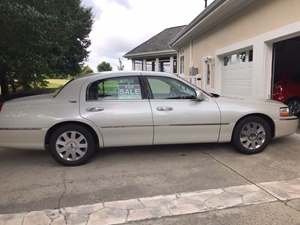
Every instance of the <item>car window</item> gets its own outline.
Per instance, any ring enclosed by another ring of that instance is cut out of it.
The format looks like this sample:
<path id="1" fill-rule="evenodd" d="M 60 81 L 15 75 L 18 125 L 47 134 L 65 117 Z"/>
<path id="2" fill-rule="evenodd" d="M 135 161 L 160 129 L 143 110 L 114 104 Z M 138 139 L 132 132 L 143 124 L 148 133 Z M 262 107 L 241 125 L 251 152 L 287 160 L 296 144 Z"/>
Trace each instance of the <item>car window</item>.
<path id="1" fill-rule="evenodd" d="M 152 94 L 154 99 L 194 99 L 196 98 L 196 94 L 195 90 L 191 87 L 176 79 L 174 79 L 167 77 L 147 77 L 148 80 Z"/>
<path id="2" fill-rule="evenodd" d="M 138 77 L 121 77 L 117 78 L 114 78 L 97 81 L 93 83 L 89 86 L 87 96 L 87 100 L 138 100 L 142 99 L 141 88 L 140 83 Z"/>

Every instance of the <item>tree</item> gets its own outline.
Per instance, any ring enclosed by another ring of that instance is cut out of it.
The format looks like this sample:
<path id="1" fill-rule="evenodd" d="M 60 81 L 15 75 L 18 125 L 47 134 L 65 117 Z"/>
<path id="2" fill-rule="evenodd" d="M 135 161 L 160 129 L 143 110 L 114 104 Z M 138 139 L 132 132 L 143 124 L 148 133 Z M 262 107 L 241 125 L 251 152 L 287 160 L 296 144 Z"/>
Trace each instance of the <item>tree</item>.
<path id="1" fill-rule="evenodd" d="M 12 1 L 8 0 L 1 0 L 0 5 L 0 25 L 1 29 L 0 42 L 0 77 L 1 91 L 4 96 L 9 95 L 9 85 L 14 86 L 16 80 L 23 89 L 29 88 L 33 85 L 42 85 L 46 74 L 57 74 L 59 77 L 66 74 L 73 75 L 80 73 L 82 62 L 87 59 L 88 53 L 87 49 L 91 43 L 88 37 L 91 30 L 92 22 L 92 18 L 91 9 L 82 7 L 80 0 L 16 0 Z"/>
<path id="2" fill-rule="evenodd" d="M 98 72 L 111 71 L 112 71 L 112 67 L 111 67 L 110 63 L 104 61 L 100 63 L 97 67 Z"/>
<path id="3" fill-rule="evenodd" d="M 118 69 L 119 71 L 123 71 L 124 70 L 124 66 L 122 61 L 119 57 L 119 62 Z"/>
<path id="4" fill-rule="evenodd" d="M 83 67 L 82 68 L 80 74 L 81 75 L 85 75 L 90 74 L 95 72 L 87 65 Z"/>

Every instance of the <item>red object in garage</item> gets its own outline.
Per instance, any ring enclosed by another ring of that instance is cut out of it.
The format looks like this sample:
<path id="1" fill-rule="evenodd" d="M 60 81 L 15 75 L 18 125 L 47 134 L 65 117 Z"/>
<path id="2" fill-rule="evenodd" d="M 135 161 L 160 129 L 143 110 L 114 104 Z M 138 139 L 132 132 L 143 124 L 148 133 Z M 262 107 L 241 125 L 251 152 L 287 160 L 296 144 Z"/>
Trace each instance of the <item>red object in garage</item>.
<path id="1" fill-rule="evenodd" d="M 276 100 L 286 103 L 289 107 L 292 114 L 300 116 L 300 80 L 299 78 L 300 76 L 296 77 L 297 76 L 293 77 L 288 76 L 284 75 L 286 76 L 282 76 L 282 79 L 275 83 L 273 91 L 273 99 Z"/>

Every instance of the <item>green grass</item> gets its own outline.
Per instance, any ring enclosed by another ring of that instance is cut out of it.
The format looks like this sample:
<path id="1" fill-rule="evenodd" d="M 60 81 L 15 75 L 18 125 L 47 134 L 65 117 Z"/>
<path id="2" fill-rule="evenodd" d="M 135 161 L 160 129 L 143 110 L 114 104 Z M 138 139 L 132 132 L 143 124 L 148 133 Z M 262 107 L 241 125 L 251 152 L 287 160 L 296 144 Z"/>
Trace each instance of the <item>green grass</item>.
<path id="1" fill-rule="evenodd" d="M 66 84 L 69 80 L 70 79 L 46 79 L 47 83 L 48 81 L 47 88 L 52 89 L 60 88 L 61 87 Z"/>

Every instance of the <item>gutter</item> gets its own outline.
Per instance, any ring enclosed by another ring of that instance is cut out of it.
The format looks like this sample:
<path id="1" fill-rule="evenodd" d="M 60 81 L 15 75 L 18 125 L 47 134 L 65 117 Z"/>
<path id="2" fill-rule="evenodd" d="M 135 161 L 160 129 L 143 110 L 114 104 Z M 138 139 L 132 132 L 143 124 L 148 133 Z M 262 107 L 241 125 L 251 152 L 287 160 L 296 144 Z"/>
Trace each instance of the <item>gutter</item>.
<path id="1" fill-rule="evenodd" d="M 189 24 L 172 40 L 171 39 L 170 45 L 171 47 L 175 47 L 175 45 L 191 31 L 195 26 L 205 18 L 208 16 L 227 0 L 216 0 L 213 2 L 206 8 Z"/>
<path id="2" fill-rule="evenodd" d="M 128 59 L 136 58 L 149 57 L 161 56 L 166 55 L 166 56 L 175 54 L 175 55 L 177 54 L 176 50 L 175 50 L 169 49 L 171 50 L 154 51 L 144 52 L 136 53 L 126 54 L 122 57 L 124 57 Z"/>

